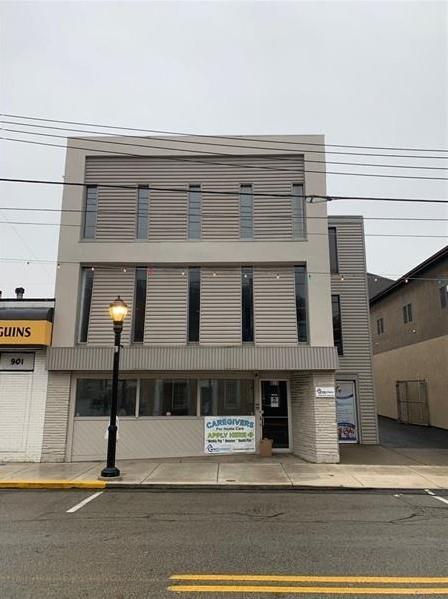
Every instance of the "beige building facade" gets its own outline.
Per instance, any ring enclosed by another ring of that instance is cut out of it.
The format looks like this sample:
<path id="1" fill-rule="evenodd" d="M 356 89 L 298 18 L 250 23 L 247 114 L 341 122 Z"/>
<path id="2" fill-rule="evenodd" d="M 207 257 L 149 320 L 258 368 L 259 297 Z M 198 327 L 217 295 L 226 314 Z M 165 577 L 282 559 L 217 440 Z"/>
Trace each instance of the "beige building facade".
<path id="1" fill-rule="evenodd" d="M 445 247 L 370 300 L 374 371 L 379 415 L 413 424 L 428 425 L 448 429 L 448 248 Z"/>
<path id="2" fill-rule="evenodd" d="M 65 186 L 58 259 L 54 336 L 48 357 L 49 378 L 43 454 L 46 461 L 74 461 L 104 458 L 113 346 L 112 324 L 108 316 L 108 305 L 118 294 L 130 308 L 123 328 L 120 385 L 118 459 L 200 456 L 222 450 L 207 441 L 207 426 L 214 426 L 213 419 L 254 427 L 249 451 L 257 451 L 261 437 L 272 438 L 274 450 L 293 452 L 312 462 L 335 462 L 339 460 L 338 434 L 354 442 L 377 443 L 376 409 L 373 389 L 363 226 L 361 217 L 327 217 L 325 201 L 325 154 L 317 150 L 324 141 L 322 136 L 274 136 L 266 138 L 223 138 L 198 145 L 196 138 L 118 138 L 70 139 L 64 181 L 82 184 Z M 337 392 L 342 410 L 338 427 Z M 231 442 L 224 451 L 239 451 Z M 335 347 L 334 329 L 339 339 Z"/>

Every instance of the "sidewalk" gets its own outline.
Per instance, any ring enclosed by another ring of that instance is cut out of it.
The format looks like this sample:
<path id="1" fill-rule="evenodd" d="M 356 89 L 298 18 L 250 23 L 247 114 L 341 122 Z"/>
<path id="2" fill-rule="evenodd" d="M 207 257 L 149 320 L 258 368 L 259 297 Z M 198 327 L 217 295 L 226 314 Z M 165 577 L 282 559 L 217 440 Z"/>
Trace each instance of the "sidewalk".
<path id="1" fill-rule="evenodd" d="M 226 489 L 255 488 L 279 489 L 299 488 L 376 489 L 448 489 L 448 449 L 387 448 L 382 446 L 341 446 L 341 464 L 311 464 L 289 454 L 278 454 L 269 459 L 252 455 L 228 456 L 121 461 L 116 462 L 122 473 L 121 481 L 98 481 L 98 476 L 104 464 L 100 462 L 85 462 L 54 464 L 9 463 L 0 465 L 0 488 L 153 488 L 171 488 L 175 489 L 196 488 Z"/>

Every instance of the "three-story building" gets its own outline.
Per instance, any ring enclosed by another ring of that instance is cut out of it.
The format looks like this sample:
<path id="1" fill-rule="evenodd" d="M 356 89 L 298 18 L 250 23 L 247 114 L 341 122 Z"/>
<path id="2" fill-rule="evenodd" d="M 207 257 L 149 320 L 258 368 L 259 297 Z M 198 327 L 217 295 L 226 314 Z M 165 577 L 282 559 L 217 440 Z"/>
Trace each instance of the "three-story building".
<path id="1" fill-rule="evenodd" d="M 263 436 L 273 439 L 275 451 L 290 451 L 314 463 L 339 461 L 338 438 L 365 443 L 377 443 L 376 411 L 373 391 L 363 225 L 361 217 L 327 217 L 325 171 L 323 136 L 273 136 L 265 138 L 223 138 L 198 142 L 197 138 L 70 138 L 67 155 L 57 273 L 54 336 L 48 359 L 49 381 L 43 452 L 45 460 L 90 460 L 104 458 L 110 400 L 113 333 L 107 306 L 119 295 L 130 308 L 124 325 L 119 395 L 119 427 L 118 458 L 200 456 L 207 452 L 204 422 L 211 417 L 244 417 L 254 424 L 256 447 Z"/>

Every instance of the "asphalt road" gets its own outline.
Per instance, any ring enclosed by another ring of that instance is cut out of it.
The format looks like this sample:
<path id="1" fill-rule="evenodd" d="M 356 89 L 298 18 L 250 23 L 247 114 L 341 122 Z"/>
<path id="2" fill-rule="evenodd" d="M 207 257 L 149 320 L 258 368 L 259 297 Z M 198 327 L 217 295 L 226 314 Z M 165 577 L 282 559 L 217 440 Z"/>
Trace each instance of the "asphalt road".
<path id="1" fill-rule="evenodd" d="M 0 492 L 0 598 L 133 598 L 228 599 L 276 597 L 380 597 L 389 596 L 389 589 L 438 588 L 431 597 L 448 597 L 448 581 L 410 582 L 406 577 L 448 577 L 448 504 L 425 494 L 362 493 L 240 492 L 180 492 L 106 491 L 73 513 L 66 512 L 85 498 L 94 496 L 94 491 L 9 491 Z M 328 576 L 330 580 L 222 580 L 223 575 L 247 575 Z M 218 574 L 221 581 L 170 580 L 171 575 Z M 368 576 L 383 577 L 378 581 L 348 581 L 347 576 Z M 205 585 L 226 587 L 226 592 L 206 592 L 196 589 Z M 358 590 L 367 587 L 388 588 L 380 593 L 364 595 Z M 340 589 L 334 594 L 327 594 L 321 587 Z M 402 577 L 401 581 L 384 581 L 385 576 Z M 296 585 L 313 590 L 297 594 Z M 275 591 L 293 586 L 282 594 Z M 256 592 L 248 592 L 251 586 L 257 586 Z M 168 590 L 169 585 L 178 592 Z"/>

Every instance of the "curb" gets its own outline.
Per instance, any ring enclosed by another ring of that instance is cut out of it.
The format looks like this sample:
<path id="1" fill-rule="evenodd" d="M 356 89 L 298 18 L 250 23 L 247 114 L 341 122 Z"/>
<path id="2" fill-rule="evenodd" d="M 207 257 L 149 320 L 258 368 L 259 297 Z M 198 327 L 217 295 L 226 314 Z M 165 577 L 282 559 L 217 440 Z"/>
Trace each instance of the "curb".
<path id="1" fill-rule="evenodd" d="M 3 489 L 102 489 L 106 488 L 106 482 L 95 480 L 90 481 L 48 480 L 39 480 L 35 481 L 21 480 L 11 481 L 5 480 L 0 482 L 0 490 Z"/>

